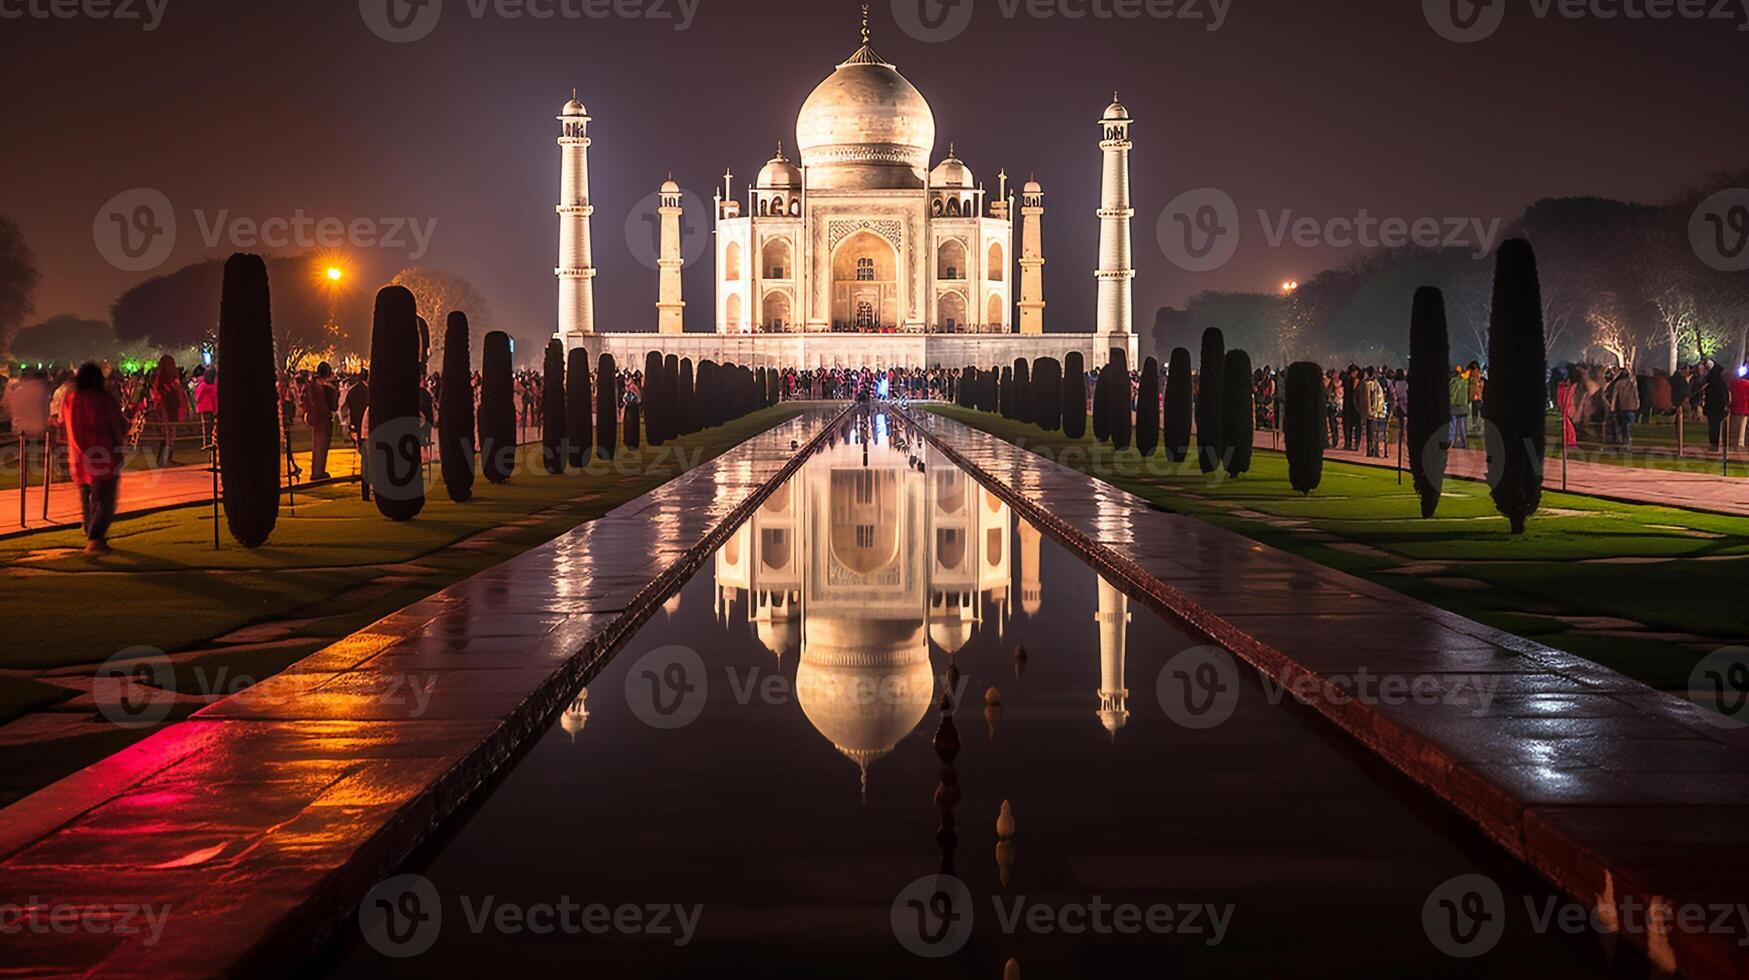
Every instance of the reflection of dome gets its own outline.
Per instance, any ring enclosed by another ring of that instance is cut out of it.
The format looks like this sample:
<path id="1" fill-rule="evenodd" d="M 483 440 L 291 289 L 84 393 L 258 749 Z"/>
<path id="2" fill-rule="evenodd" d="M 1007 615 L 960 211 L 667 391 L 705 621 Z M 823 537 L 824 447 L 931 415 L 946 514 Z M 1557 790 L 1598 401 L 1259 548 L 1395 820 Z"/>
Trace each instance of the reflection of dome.
<path id="1" fill-rule="evenodd" d="M 807 620 L 805 642 L 795 680 L 796 697 L 810 723 L 842 753 L 866 771 L 870 763 L 888 753 L 920 723 L 933 703 L 935 680 L 920 622 L 901 620 L 854 619 L 823 616 Z"/>
<path id="2" fill-rule="evenodd" d="M 814 188 L 889 189 L 921 187 L 936 136 L 933 113 L 923 95 L 890 64 L 881 59 L 865 41 L 864 45 L 815 89 L 804 104 L 797 121 L 798 147 Z"/>
<path id="3" fill-rule="evenodd" d="M 780 658 L 795 651 L 800 643 L 795 621 L 787 619 L 777 620 L 763 619 L 755 622 L 755 631 L 758 638 L 765 647 Z"/>
<path id="4" fill-rule="evenodd" d="M 968 620 L 936 620 L 930 624 L 929 630 L 930 638 L 948 654 L 956 654 L 970 641 L 972 630 L 972 623 Z"/>
<path id="5" fill-rule="evenodd" d="M 802 172 L 785 156 L 780 144 L 775 156 L 760 170 L 756 186 L 761 189 L 785 189 L 800 190 L 803 185 Z"/>

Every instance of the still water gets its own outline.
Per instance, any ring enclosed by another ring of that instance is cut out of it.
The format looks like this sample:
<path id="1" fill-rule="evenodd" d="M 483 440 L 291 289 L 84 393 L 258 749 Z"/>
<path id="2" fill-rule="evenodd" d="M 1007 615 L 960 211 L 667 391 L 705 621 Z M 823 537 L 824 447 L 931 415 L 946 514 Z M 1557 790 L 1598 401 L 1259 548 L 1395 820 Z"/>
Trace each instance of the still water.
<path id="1" fill-rule="evenodd" d="M 1119 591 L 878 412 L 849 428 L 768 501 L 620 652 L 480 803 L 402 873 L 421 876 L 419 917 L 351 932 L 315 966 L 330 975 L 365 977 L 453 975 L 967 977 L 1598 975 L 1611 965 L 1596 938 L 1538 934 L 1532 924 L 1557 898 L 1453 814 L 1314 715 L 1281 699 L 1245 670 L 1230 720 L 1205 728 L 1176 708 L 1168 661 L 1200 644 Z M 1465 960 L 1442 954 L 1429 932 L 1451 939 L 1463 901 L 1435 891 L 1462 875 L 1483 875 L 1501 889 L 1499 940 L 1478 931 L 1486 955 Z M 1614 972 L 1644 974 L 1624 950 Z"/>

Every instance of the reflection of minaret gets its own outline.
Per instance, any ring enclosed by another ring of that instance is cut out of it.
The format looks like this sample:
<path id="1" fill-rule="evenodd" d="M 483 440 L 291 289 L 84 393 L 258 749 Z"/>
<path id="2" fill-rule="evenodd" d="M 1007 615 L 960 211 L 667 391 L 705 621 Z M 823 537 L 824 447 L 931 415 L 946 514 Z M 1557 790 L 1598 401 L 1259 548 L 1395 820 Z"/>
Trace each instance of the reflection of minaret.
<path id="1" fill-rule="evenodd" d="M 1040 578 L 1040 561 L 1041 533 L 1029 521 L 1021 520 L 1019 526 L 1021 571 L 1021 608 L 1030 617 L 1037 614 L 1042 605 L 1042 586 Z"/>
<path id="2" fill-rule="evenodd" d="M 1129 619 L 1128 597 L 1101 577 L 1098 582 L 1098 606 L 1095 619 L 1099 624 L 1101 683 L 1098 695 L 1100 701 L 1099 716 L 1106 730 L 1114 736 L 1127 722 L 1129 715 L 1127 704 L 1128 691 L 1125 685 L 1126 632 Z"/>
<path id="3" fill-rule="evenodd" d="M 562 154 L 561 202 L 556 209 L 560 217 L 559 266 L 556 270 L 559 286 L 558 331 L 569 350 L 580 346 L 584 337 L 594 334 L 593 280 L 595 276 L 590 235 L 590 217 L 593 211 L 590 201 L 587 154 L 590 141 L 586 129 L 591 118 L 574 94 L 560 117 L 562 132 L 558 141 Z"/>
<path id="4" fill-rule="evenodd" d="M 684 307 L 681 272 L 684 264 L 681 246 L 682 192 L 678 184 L 670 178 L 660 188 L 660 230 L 658 332 L 667 336 L 684 333 L 683 318 Z"/>

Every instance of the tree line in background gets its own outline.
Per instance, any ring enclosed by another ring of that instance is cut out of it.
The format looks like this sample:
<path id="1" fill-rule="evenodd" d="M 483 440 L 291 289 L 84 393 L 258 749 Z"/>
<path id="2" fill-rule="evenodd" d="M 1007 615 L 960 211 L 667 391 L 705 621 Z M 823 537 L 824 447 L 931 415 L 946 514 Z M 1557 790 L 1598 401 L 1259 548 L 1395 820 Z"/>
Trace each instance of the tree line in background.
<path id="1" fill-rule="evenodd" d="M 1125 350 L 1116 347 L 1089 392 L 1081 353 L 1068 354 L 1066 370 L 1052 357 L 995 369 L 963 368 L 956 391 L 957 404 L 1080 440 L 1090 416 L 1093 440 L 1121 452 L 1132 448 L 1145 460 L 1160 456 L 1178 468 L 1193 458 L 1200 473 L 1237 478 L 1251 471 L 1256 423 L 1252 356 L 1243 348 L 1230 348 L 1222 328 L 1206 327 L 1200 338 L 1200 370 L 1193 373 L 1190 350 L 1174 348 L 1164 372 L 1155 357 L 1147 357 L 1133 383 Z M 1540 506 L 1546 438 L 1548 360 L 1545 343 L 1544 304 L 1538 257 L 1528 240 L 1512 239 L 1497 249 L 1488 303 L 1489 320 L 1485 350 L 1492 372 L 1483 397 L 1489 486 L 1496 507 L 1516 536 Z M 1418 287 L 1396 315 L 1409 355 L 1408 460 L 1423 517 L 1435 516 L 1446 475 L 1452 415 L 1447 390 L 1451 350 L 1446 297 L 1440 288 Z M 1327 443 L 1325 369 L 1320 363 L 1299 359 L 1285 370 L 1282 425 L 1290 486 L 1306 495 L 1321 485 Z"/>
<path id="2" fill-rule="evenodd" d="M 1547 351 L 1556 362 L 1586 362 L 1669 372 L 1708 356 L 1739 364 L 1749 352 L 1749 277 L 1717 270 L 1701 257 L 1691 239 L 1691 221 L 1701 203 L 1718 190 L 1749 185 L 1749 170 L 1719 175 L 1681 191 L 1661 206 L 1592 197 L 1550 198 L 1534 202 L 1506 229 L 1506 237 L 1531 241 L 1538 254 Z M 1410 354 L 1407 337 L 1395 328 L 1420 287 L 1438 287 L 1445 298 L 1452 352 L 1462 361 L 1488 361 L 1491 342 L 1494 256 L 1466 247 L 1445 249 L 1403 248 L 1376 250 L 1312 277 L 1290 293 L 1204 292 L 1191 297 L 1182 307 L 1159 310 L 1150 336 L 1155 352 L 1185 345 L 1212 327 L 1273 365 L 1305 358 L 1325 363 L 1403 363 Z"/>
<path id="3" fill-rule="evenodd" d="M 365 479 L 380 514 L 395 523 L 415 520 L 426 506 L 425 437 L 420 424 L 420 387 L 434 349 L 443 351 L 436 438 L 442 482 L 451 501 L 464 504 L 474 498 L 476 472 L 493 485 L 507 484 L 515 475 L 518 452 L 510 338 L 499 330 L 484 335 L 477 410 L 471 360 L 473 328 L 466 312 L 449 311 L 441 339 L 435 336 L 412 289 L 390 284 L 377 293 L 371 319 L 369 409 L 363 441 Z M 540 462 L 544 472 L 556 476 L 646 444 L 655 446 L 727 423 L 778 401 L 777 373 L 705 360 L 694 366 L 693 361 L 651 351 L 644 364 L 642 392 L 626 392 L 615 358 L 603 353 L 592 377 L 587 351 L 569 351 L 555 338 L 545 352 Z M 271 283 L 273 262 L 239 253 L 223 264 L 215 354 L 226 377 L 226 396 L 219 401 L 219 477 L 226 522 L 234 539 L 250 549 L 266 543 L 277 524 L 281 486 L 279 441 L 261 436 L 278 430 L 278 336 Z"/>

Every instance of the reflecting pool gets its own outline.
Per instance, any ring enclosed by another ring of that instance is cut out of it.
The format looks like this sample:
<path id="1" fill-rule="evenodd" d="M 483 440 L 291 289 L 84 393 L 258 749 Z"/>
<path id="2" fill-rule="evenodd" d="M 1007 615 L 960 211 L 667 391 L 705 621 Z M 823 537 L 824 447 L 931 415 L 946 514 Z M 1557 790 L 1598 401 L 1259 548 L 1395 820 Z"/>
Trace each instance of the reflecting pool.
<path id="1" fill-rule="evenodd" d="M 1609 967 L 1597 942 L 1534 927 L 1555 896 L 1458 817 L 1312 713 L 1286 702 L 1248 670 L 1237 670 L 1224 722 L 1186 714 L 1172 691 L 1193 665 L 1221 656 L 1132 600 L 878 411 L 849 425 L 767 502 L 613 659 L 482 801 L 411 865 L 424 904 L 382 900 L 317 966 L 336 976 L 486 975 L 501 972 L 586 976 L 1115 977 L 1190 975 L 1598 975 Z M 1499 889 L 1498 915 L 1474 917 L 1454 879 L 1480 875 Z M 1445 954 L 1456 937 L 1475 960 Z"/>

